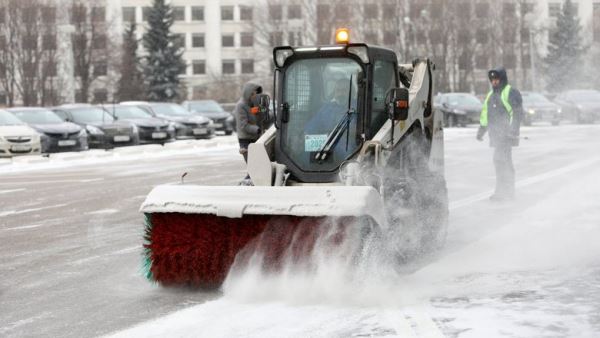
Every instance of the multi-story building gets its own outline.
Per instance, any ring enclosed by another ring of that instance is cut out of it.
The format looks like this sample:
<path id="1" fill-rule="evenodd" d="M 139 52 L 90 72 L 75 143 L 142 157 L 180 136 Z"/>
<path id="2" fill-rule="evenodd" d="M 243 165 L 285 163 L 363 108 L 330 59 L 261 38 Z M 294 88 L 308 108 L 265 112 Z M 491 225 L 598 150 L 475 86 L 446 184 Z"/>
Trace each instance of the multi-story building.
<path id="1" fill-rule="evenodd" d="M 334 28 L 342 26 L 351 28 L 353 39 L 396 49 L 403 61 L 422 55 L 432 56 L 438 67 L 438 87 L 442 90 L 482 92 L 487 88 L 486 69 L 501 64 L 507 67 L 509 75 L 519 88 L 540 89 L 544 86 L 541 71 L 549 34 L 561 9 L 562 0 L 499 1 L 483 0 L 288 0 L 170 0 L 175 20 L 172 31 L 179 36 L 187 68 L 182 75 L 186 98 L 214 98 L 224 101 L 235 101 L 243 82 L 254 79 L 268 87 L 271 83 L 272 47 L 278 45 L 304 45 L 332 43 Z M 39 12 L 45 26 L 37 44 L 23 44 L 21 48 L 40 48 L 53 56 L 53 61 L 47 62 L 51 81 L 59 91 L 63 102 L 81 101 L 86 91 L 88 101 L 111 102 L 116 88 L 121 35 L 129 24 L 136 23 L 139 39 L 145 32 L 148 12 L 153 0 L 31 0 L 40 2 Z M 596 55 L 600 55 L 600 0 L 573 0 L 581 23 L 584 44 Z M 0 45 L 7 46 L 8 3 L 15 0 L 0 0 Z M 89 18 L 83 32 L 74 18 L 77 10 L 73 4 L 85 4 Z M 87 54 L 79 52 L 77 36 L 89 35 L 91 22 L 95 33 Z M 0 52 L 0 104 L 7 101 L 7 91 L 2 80 L 7 65 L 1 63 L 4 48 Z M 13 103 L 23 102 L 22 95 L 17 92 Z M 145 53 L 140 43 L 140 54 Z"/>

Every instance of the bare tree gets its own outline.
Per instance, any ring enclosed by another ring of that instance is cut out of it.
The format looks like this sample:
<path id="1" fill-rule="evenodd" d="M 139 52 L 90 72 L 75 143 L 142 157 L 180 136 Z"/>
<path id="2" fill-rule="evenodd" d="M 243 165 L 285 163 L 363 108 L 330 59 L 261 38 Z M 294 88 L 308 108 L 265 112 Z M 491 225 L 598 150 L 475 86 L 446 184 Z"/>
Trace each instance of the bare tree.
<path id="1" fill-rule="evenodd" d="M 71 23 L 74 28 L 72 36 L 72 44 L 75 76 L 79 85 L 79 94 L 75 99 L 81 102 L 88 102 L 91 98 L 91 91 L 93 83 L 100 77 L 108 75 L 109 62 L 108 57 L 108 51 L 113 49 L 109 41 L 107 34 L 107 27 L 105 7 L 93 6 L 88 2 L 78 1 L 77 0 L 72 2 L 70 14 Z M 93 101 L 105 101 L 107 97 L 94 97 Z"/>

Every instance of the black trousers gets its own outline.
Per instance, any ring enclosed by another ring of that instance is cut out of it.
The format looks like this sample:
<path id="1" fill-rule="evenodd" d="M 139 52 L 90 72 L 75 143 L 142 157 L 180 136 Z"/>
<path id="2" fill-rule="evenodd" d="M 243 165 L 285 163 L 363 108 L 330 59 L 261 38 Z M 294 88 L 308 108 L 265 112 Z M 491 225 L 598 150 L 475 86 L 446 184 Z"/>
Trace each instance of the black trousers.
<path id="1" fill-rule="evenodd" d="M 242 153 L 245 162 L 247 163 L 248 152 L 248 148 L 249 144 L 256 142 L 254 140 L 244 139 L 238 139 L 240 148 L 239 151 L 241 155 Z"/>
<path id="2" fill-rule="evenodd" d="M 513 197 L 515 193 L 515 171 L 512 159 L 512 146 L 509 144 L 503 144 L 494 146 L 494 153 L 493 158 L 496 174 L 496 184 L 495 195 L 503 197 Z"/>

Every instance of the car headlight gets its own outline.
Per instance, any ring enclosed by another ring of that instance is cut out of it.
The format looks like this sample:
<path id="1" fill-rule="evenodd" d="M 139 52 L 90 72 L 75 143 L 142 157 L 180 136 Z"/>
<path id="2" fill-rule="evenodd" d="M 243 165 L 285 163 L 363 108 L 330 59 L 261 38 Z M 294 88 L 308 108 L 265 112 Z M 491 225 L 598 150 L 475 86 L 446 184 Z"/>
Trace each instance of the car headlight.
<path id="1" fill-rule="evenodd" d="M 97 127 L 96 127 L 92 125 L 88 125 L 87 124 L 86 129 L 90 134 L 97 135 L 102 135 L 104 134 L 102 130 Z"/>
<path id="2" fill-rule="evenodd" d="M 454 109 L 451 111 L 455 114 L 464 115 L 466 114 L 466 111 L 459 109 Z"/>
<path id="3" fill-rule="evenodd" d="M 527 112 L 532 115 L 535 114 L 535 110 L 533 109 L 528 109 Z"/>
<path id="4" fill-rule="evenodd" d="M 79 137 L 83 137 L 87 136 L 86 130 L 82 128 L 79 133 L 78 136 Z"/>
<path id="5" fill-rule="evenodd" d="M 139 134 L 139 130 L 137 126 L 137 125 L 133 124 L 131 125 L 133 133 L 137 134 L 138 132 Z"/>
<path id="6" fill-rule="evenodd" d="M 214 125 L 214 121 L 211 119 L 208 120 L 208 125 L 210 126 Z"/>
<path id="7" fill-rule="evenodd" d="M 234 121 L 234 117 L 230 115 L 231 116 L 227 117 L 226 121 L 229 122 L 233 122 Z"/>

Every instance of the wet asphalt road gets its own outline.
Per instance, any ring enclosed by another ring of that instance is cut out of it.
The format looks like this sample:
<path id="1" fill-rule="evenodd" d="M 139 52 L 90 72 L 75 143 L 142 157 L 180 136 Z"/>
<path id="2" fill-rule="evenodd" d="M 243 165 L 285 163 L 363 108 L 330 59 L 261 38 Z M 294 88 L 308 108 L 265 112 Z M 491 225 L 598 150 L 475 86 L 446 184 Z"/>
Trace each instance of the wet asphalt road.
<path id="1" fill-rule="evenodd" d="M 235 148 L 229 148 L 193 155 L 177 155 L 169 157 L 106 163 L 47 170 L 34 170 L 21 173 L 0 173 L 0 301 L 0 337 L 71 337 L 96 336 L 113 332 L 185 307 L 219 297 L 218 291 L 209 293 L 183 289 L 164 289 L 147 282 L 141 274 L 142 215 L 137 211 L 146 194 L 157 184 L 177 182 L 183 172 L 188 172 L 186 182 L 207 185 L 235 185 L 244 174 L 244 164 Z M 577 173 L 599 172 L 599 162 L 579 166 L 566 173 L 547 176 L 554 169 L 582 162 L 587 157 L 600 156 L 600 125 L 582 126 L 567 125 L 558 127 L 532 127 L 523 129 L 521 146 L 514 154 L 518 177 L 524 186 L 537 185 L 535 190 L 523 188 L 519 198 L 520 206 L 503 216 L 517 219 L 520 211 L 535 203 L 535 196 L 552 189 L 563 180 L 577 179 Z M 446 144 L 446 172 L 451 204 L 451 226 L 446 251 L 451 252 L 485 235 L 486 230 L 481 227 L 481 213 L 470 213 L 470 204 L 485 199 L 494 182 L 490 148 L 474 141 L 475 129 L 468 128 L 449 132 Z M 506 222 L 506 218 L 487 221 L 493 223 Z"/>

